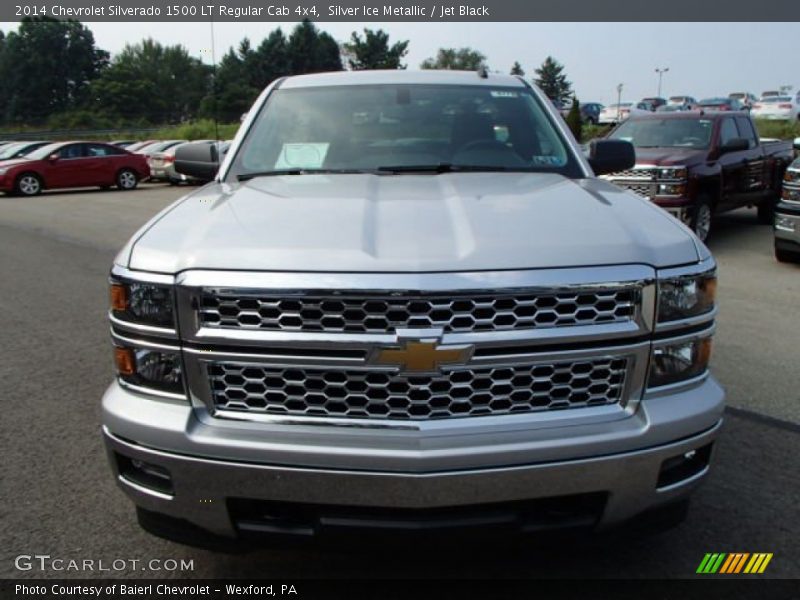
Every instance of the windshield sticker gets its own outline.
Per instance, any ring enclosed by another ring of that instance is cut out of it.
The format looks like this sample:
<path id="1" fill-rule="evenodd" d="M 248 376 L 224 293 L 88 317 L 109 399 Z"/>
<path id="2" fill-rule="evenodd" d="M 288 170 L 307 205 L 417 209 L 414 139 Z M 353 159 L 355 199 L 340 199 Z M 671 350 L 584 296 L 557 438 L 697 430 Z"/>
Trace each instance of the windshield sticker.
<path id="1" fill-rule="evenodd" d="M 534 155 L 531 162 L 535 166 L 542 167 L 561 166 L 565 164 L 565 162 L 562 158 L 554 156 L 538 155 Z"/>
<path id="2" fill-rule="evenodd" d="M 489 92 L 491 96 L 497 98 L 514 98 L 518 97 L 518 93 L 513 91 L 497 90 L 493 90 Z"/>
<path id="3" fill-rule="evenodd" d="M 329 143 L 284 143 L 282 149 L 274 166 L 275 169 L 290 169 L 294 168 L 307 169 L 322 168 L 329 147 Z"/>

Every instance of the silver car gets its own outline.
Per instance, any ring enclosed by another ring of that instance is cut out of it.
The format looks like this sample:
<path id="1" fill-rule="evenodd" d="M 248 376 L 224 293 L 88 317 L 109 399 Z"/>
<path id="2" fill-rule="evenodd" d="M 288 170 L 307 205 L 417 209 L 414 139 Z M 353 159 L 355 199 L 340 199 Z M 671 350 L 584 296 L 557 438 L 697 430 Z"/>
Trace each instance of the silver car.
<path id="1" fill-rule="evenodd" d="M 452 527 L 495 526 L 525 532 L 578 527 L 603 530 L 656 510 L 682 516 L 688 496 L 708 475 L 723 415 L 724 392 L 708 369 L 716 314 L 716 264 L 708 249 L 685 226 L 647 201 L 594 176 L 634 166 L 633 148 L 628 142 L 601 140 L 584 157 L 554 107 L 537 88 L 515 76 L 447 71 L 355 71 L 290 77 L 270 85 L 255 102 L 211 184 L 192 191 L 144 226 L 119 252 L 111 270 L 111 321 L 116 373 L 102 400 L 103 433 L 115 480 L 135 505 L 142 527 L 175 540 L 258 540 L 277 534 L 307 537 L 364 530 L 448 532 Z M 194 144 L 177 148 L 175 165 L 189 176 L 205 176 L 217 170 L 213 148 Z"/>
<path id="2" fill-rule="evenodd" d="M 207 180 L 195 177 L 188 176 L 177 171 L 174 164 L 175 158 L 175 153 L 178 147 L 185 144 L 212 144 L 214 140 L 200 140 L 191 142 L 182 142 L 171 146 L 167 149 L 160 152 L 156 152 L 149 156 L 148 161 L 151 172 L 150 181 L 166 181 L 172 185 L 178 185 L 182 183 L 205 183 Z M 219 145 L 220 152 L 224 154 L 230 146 L 230 141 L 221 141 Z"/>

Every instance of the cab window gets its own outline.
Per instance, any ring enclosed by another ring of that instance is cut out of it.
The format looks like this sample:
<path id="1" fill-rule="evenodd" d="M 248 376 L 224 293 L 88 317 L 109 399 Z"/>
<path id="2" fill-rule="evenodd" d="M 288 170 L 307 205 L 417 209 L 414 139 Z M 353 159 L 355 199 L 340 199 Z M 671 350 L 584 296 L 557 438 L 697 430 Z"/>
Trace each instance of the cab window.
<path id="1" fill-rule="evenodd" d="M 736 124 L 733 118 L 726 118 L 721 121 L 720 128 L 719 145 L 723 146 L 732 140 L 740 137 Z"/>
<path id="2" fill-rule="evenodd" d="M 736 117 L 736 121 L 741 138 L 747 139 L 749 144 L 749 148 L 754 148 L 757 144 L 757 138 L 751 122 L 747 117 Z"/>

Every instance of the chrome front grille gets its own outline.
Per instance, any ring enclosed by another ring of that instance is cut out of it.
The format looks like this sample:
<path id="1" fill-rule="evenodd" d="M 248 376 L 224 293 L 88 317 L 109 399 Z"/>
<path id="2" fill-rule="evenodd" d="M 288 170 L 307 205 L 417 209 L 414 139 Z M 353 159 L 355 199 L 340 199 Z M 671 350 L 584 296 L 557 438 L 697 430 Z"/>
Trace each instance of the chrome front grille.
<path id="1" fill-rule="evenodd" d="M 622 181 L 614 181 L 615 184 L 620 187 L 631 191 L 644 198 L 651 199 L 655 196 L 655 187 L 653 184 Z"/>
<path id="2" fill-rule="evenodd" d="M 630 359 L 625 357 L 604 357 L 518 366 L 456 368 L 439 373 L 421 375 L 372 370 L 303 368 L 223 363 L 211 363 L 206 366 L 214 408 L 221 411 L 292 416 L 422 420 L 537 412 L 617 404 L 623 402 L 623 390 Z"/>
<path id="3" fill-rule="evenodd" d="M 424 293 L 372 294 L 335 291 L 306 293 L 247 293 L 234 290 L 204 291 L 200 298 L 198 315 L 201 326 L 217 328 L 312 332 L 390 333 L 400 329 L 442 328 L 446 332 L 486 332 L 626 322 L 634 319 L 639 298 L 639 289 L 629 288 L 601 289 L 590 288 L 562 293 L 469 293 L 433 294 Z"/>
<path id="4" fill-rule="evenodd" d="M 657 170 L 653 168 L 633 168 L 631 169 L 615 172 L 604 177 L 612 180 L 623 179 L 656 180 L 657 176 Z"/>

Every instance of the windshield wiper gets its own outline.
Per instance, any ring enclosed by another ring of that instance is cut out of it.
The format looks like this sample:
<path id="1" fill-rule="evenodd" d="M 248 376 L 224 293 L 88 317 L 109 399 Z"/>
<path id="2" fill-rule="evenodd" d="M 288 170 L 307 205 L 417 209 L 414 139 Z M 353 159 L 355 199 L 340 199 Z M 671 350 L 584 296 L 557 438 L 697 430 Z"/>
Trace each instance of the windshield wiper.
<path id="1" fill-rule="evenodd" d="M 500 172 L 512 170 L 507 167 L 499 166 L 465 165 L 456 165 L 449 163 L 439 163 L 437 164 L 412 165 L 381 166 L 377 167 L 377 171 L 387 173 L 439 173 L 462 172 Z"/>
<path id="2" fill-rule="evenodd" d="M 372 173 L 372 171 L 357 169 L 313 169 L 293 168 L 291 169 L 281 169 L 266 171 L 245 173 L 237 175 L 237 180 L 241 182 L 260 177 L 291 175 L 322 174 L 355 174 Z"/>

